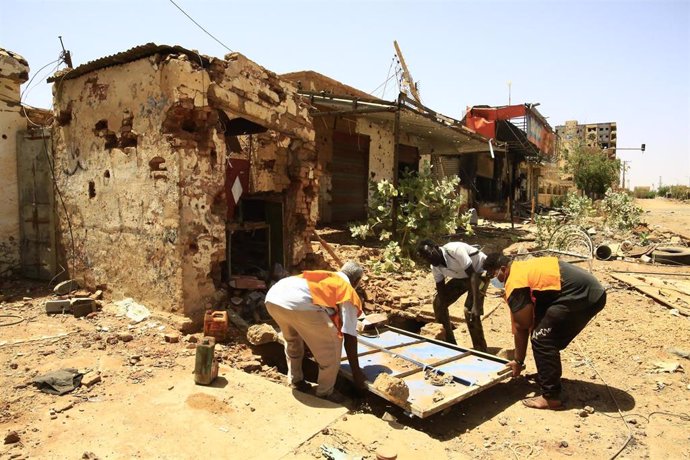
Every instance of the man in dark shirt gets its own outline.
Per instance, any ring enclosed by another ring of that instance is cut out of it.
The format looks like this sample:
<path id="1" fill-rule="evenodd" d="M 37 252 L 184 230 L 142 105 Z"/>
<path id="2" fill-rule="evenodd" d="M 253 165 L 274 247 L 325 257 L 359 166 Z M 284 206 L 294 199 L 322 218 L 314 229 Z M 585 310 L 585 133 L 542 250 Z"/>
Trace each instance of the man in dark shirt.
<path id="1" fill-rule="evenodd" d="M 487 255 L 484 266 L 488 273 L 496 278 L 497 284 L 504 285 L 506 298 L 511 311 L 515 344 L 515 359 L 509 363 L 514 377 L 519 375 L 524 367 L 528 339 L 531 332 L 531 343 L 537 370 L 537 382 L 542 390 L 542 395 L 524 400 L 525 406 L 542 409 L 557 409 L 562 407 L 561 388 L 560 380 L 562 373 L 560 353 L 581 331 L 592 318 L 603 309 L 606 302 L 606 291 L 593 275 L 580 268 L 551 257 L 535 258 L 523 261 L 511 261 L 500 253 Z"/>

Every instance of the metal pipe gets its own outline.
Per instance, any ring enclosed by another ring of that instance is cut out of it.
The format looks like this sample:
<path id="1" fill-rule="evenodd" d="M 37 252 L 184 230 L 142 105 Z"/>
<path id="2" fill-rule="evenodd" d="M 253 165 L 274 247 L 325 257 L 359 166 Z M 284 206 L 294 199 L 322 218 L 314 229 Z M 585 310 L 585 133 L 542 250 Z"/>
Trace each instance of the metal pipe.
<path id="1" fill-rule="evenodd" d="M 599 245 L 595 250 L 595 255 L 597 259 L 602 260 L 608 260 L 612 258 L 613 252 L 611 248 L 607 245 Z"/>
<path id="2" fill-rule="evenodd" d="M 394 131 L 393 172 L 393 185 L 397 193 L 393 196 L 392 211 L 391 215 L 392 221 L 392 233 L 393 239 L 397 239 L 398 209 L 399 203 L 397 191 L 398 189 L 398 181 L 399 153 L 400 131 L 400 115 L 403 93 L 400 93 L 398 97 L 398 104 L 396 112 L 395 110 Z"/>
<path id="3" fill-rule="evenodd" d="M 366 108 L 362 109 L 342 110 L 315 112 L 311 114 L 312 117 L 327 116 L 345 115 L 354 114 L 368 114 L 372 113 L 393 112 L 396 110 L 394 107 L 387 107 L 385 108 Z"/>

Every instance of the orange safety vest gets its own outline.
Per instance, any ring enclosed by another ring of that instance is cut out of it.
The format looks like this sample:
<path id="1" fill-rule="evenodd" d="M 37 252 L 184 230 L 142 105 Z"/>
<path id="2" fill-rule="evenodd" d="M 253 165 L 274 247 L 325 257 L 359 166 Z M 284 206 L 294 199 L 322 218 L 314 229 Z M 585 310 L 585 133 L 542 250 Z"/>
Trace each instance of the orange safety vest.
<path id="1" fill-rule="evenodd" d="M 362 304 L 360 299 L 354 288 L 339 275 L 336 272 L 317 270 L 315 271 L 304 271 L 300 276 L 306 279 L 314 305 L 335 310 L 335 312 L 329 316 L 336 328 L 339 337 L 342 337 L 342 327 L 343 323 L 341 313 L 341 304 L 347 302 L 351 303 L 357 310 L 357 316 L 361 315 L 362 311 Z"/>
<path id="2" fill-rule="evenodd" d="M 512 292 L 516 289 L 528 287 L 534 304 L 534 298 L 532 292 L 536 290 L 538 291 L 561 290 L 561 283 L 560 270 L 557 257 L 537 257 L 524 261 L 516 261 L 512 262 L 508 278 L 505 282 L 505 300 L 507 302 Z M 514 325 L 513 314 L 511 311 L 511 321 L 513 325 L 513 333 L 516 332 Z"/>

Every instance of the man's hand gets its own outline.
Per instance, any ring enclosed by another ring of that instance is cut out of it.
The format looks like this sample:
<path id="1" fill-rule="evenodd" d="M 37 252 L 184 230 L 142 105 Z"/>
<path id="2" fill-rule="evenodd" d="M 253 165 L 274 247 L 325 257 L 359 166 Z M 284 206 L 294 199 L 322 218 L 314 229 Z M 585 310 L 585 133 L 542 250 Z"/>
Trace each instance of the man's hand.
<path id="1" fill-rule="evenodd" d="M 479 307 L 475 306 L 470 311 L 469 319 L 471 322 L 480 321 L 481 319 L 481 315 Z"/>
<path id="2" fill-rule="evenodd" d="M 524 371 L 525 365 L 521 364 L 514 360 L 512 360 L 506 364 L 506 367 L 510 368 L 512 371 L 512 377 L 518 377 L 521 373 L 523 369 Z"/>

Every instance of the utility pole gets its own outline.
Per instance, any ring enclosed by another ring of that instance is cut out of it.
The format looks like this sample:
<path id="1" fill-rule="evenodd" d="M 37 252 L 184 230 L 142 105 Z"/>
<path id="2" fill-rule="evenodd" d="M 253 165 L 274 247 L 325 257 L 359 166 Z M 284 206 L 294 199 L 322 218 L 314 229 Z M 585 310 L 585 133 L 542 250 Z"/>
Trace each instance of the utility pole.
<path id="1" fill-rule="evenodd" d="M 621 186 L 624 190 L 626 187 L 626 169 L 628 168 L 627 164 L 631 162 L 628 160 L 622 160 L 621 162 L 623 166 L 622 169 L 622 184 Z"/>
<path id="2" fill-rule="evenodd" d="M 512 81 L 508 81 L 507 83 L 508 87 L 508 105 L 511 105 L 511 91 Z"/>

